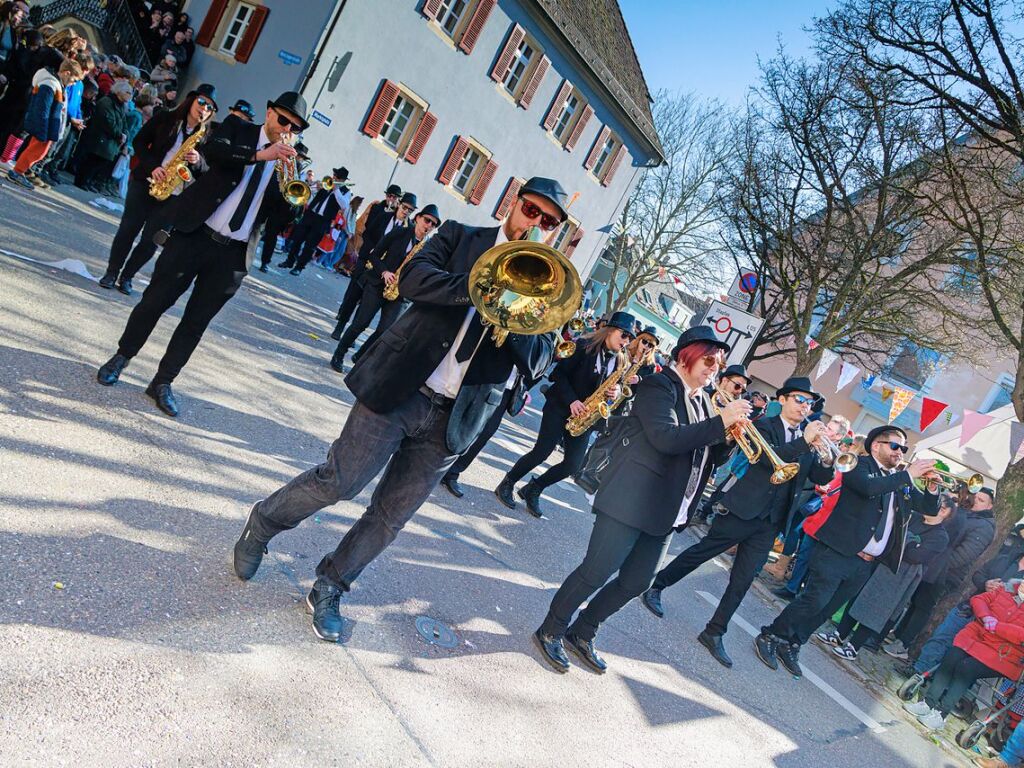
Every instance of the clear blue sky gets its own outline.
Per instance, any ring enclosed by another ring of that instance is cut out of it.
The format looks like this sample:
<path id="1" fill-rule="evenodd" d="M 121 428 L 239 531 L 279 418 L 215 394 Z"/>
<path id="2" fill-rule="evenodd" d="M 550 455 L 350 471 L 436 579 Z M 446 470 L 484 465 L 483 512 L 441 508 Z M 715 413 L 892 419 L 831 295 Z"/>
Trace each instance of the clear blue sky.
<path id="1" fill-rule="evenodd" d="M 758 80 L 758 58 L 767 59 L 774 54 L 780 41 L 793 56 L 808 52 L 809 38 L 802 28 L 810 25 L 814 15 L 821 15 L 835 3 L 824 0 L 760 0 L 619 0 L 626 21 L 652 94 L 661 88 L 694 92 L 700 96 L 717 98 L 736 106 L 743 104 L 748 88 Z"/>

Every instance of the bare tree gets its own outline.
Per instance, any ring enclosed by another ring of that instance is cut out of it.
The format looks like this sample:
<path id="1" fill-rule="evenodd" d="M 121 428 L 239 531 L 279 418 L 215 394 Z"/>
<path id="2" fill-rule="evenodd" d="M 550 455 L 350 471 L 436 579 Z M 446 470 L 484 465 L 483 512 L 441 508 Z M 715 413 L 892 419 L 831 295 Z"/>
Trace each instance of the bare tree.
<path id="1" fill-rule="evenodd" d="M 716 102 L 701 102 L 691 95 L 673 94 L 663 91 L 656 95 L 653 108 L 654 122 L 664 149 L 665 163 L 645 171 L 614 226 L 615 236 L 611 238 L 604 254 L 612 269 L 606 306 L 612 310 L 621 309 L 645 285 L 668 274 L 685 276 L 690 287 L 697 290 L 717 278 L 712 248 L 719 214 L 714 202 L 716 181 L 724 156 L 727 116 L 723 107 Z"/>

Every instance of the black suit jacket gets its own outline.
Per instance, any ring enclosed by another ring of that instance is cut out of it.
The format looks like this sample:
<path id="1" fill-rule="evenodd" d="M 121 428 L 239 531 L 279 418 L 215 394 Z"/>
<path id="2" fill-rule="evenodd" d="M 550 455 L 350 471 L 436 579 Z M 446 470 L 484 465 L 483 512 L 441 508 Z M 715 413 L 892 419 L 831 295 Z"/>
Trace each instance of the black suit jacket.
<path id="1" fill-rule="evenodd" d="M 332 222 L 340 209 L 340 206 L 332 188 L 331 190 L 321 189 L 313 196 L 306 208 L 306 214 L 312 216 L 316 216 L 325 220 L 328 222 Z M 316 212 L 327 197 L 327 204 L 322 215 Z"/>
<path id="2" fill-rule="evenodd" d="M 396 272 L 408 254 L 409 244 L 413 240 L 414 228 L 410 227 L 396 228 L 383 238 L 367 257 L 368 267 L 364 266 L 363 280 L 384 288 L 383 271 Z"/>
<path id="3" fill-rule="evenodd" d="M 730 451 L 721 417 L 716 416 L 691 425 L 685 402 L 685 389 L 680 378 L 674 372 L 664 371 L 644 378 L 637 386 L 631 413 L 621 426 L 623 438 L 613 448 L 608 465 L 601 474 L 601 482 L 594 501 L 594 509 L 651 535 L 662 536 L 670 532 L 679 513 L 695 460 L 699 463 L 704 446 L 712 446 L 697 488 L 702 490 L 714 468 L 725 460 Z M 687 512 L 692 513 L 702 496 L 698 490 Z"/>
<path id="4" fill-rule="evenodd" d="M 808 481 L 814 484 L 824 484 L 830 481 L 834 474 L 833 468 L 822 465 L 815 450 L 801 437 L 787 443 L 785 427 L 780 416 L 758 419 L 756 428 L 784 462 L 798 462 L 800 467 L 797 477 L 781 485 L 770 484 L 770 476 L 774 470 L 767 456 L 763 455 L 757 463 L 749 466 L 745 474 L 731 485 L 721 500 L 722 505 L 738 518 L 752 520 L 763 517 L 767 511 L 772 510 L 780 531 L 788 530 L 796 497 Z"/>
<path id="5" fill-rule="evenodd" d="M 399 286 L 402 297 L 413 302 L 410 308 L 360 357 L 344 381 L 361 403 L 378 413 L 389 412 L 415 394 L 449 352 L 471 306 L 467 274 L 480 255 L 494 245 L 498 228 L 478 228 L 447 220 L 402 271 Z M 555 341 L 555 332 L 538 335 L 509 334 L 503 346 L 495 347 L 489 329 L 484 335 L 464 379 L 450 414 L 447 431 L 448 448 L 454 453 L 462 453 L 473 442 L 500 403 L 513 365 L 528 377 L 538 378 L 551 362 Z"/>
<path id="6" fill-rule="evenodd" d="M 843 475 L 838 498 L 835 505 L 814 534 L 815 539 L 846 556 L 852 556 L 863 550 L 875 535 L 877 529 L 884 524 L 890 496 L 895 498 L 893 528 L 886 547 L 879 559 L 896 572 L 904 550 L 906 532 L 912 512 L 931 515 L 938 509 L 938 495 L 918 491 L 906 470 L 885 475 L 871 456 L 861 456 L 856 467 Z"/>
<path id="7" fill-rule="evenodd" d="M 550 375 L 551 385 L 545 394 L 545 408 L 556 408 L 568 414 L 570 404 L 576 400 L 584 401 L 593 394 L 609 374 L 595 370 L 597 357 L 601 353 L 601 349 L 587 350 L 587 340 L 583 339 L 579 341 L 573 354 L 569 357 L 558 361 Z"/>
<path id="8" fill-rule="evenodd" d="M 176 119 L 176 110 L 158 113 L 143 125 L 133 141 L 134 165 L 131 174 L 131 179 L 144 181 L 150 177 L 154 169 L 162 164 L 164 157 L 173 145 L 181 128 L 181 120 Z M 212 126 L 207 125 L 207 130 L 196 149 L 200 155 L 200 162 L 190 167 L 194 175 L 198 176 L 208 170 L 208 166 L 203 155 L 203 145 L 210 139 Z"/>

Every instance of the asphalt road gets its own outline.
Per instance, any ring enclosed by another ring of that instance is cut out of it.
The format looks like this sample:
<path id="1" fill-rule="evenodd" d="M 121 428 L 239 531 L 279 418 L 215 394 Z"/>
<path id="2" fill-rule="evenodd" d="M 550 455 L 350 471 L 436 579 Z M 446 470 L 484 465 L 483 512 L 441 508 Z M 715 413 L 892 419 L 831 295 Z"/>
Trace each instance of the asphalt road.
<path id="1" fill-rule="evenodd" d="M 27 260 L 82 262 L 95 278 L 101 274 L 117 218 L 88 204 L 85 193 L 27 192 L 5 183 L 0 190 L 0 584 L 0 764 L 97 766 L 404 765 L 475 766 L 871 766 L 936 768 L 961 764 L 904 717 L 890 697 L 867 690 L 816 646 L 804 652 L 805 666 L 819 678 L 796 681 L 764 667 L 753 655 L 751 636 L 736 622 L 725 639 L 737 665 L 730 672 L 716 665 L 695 641 L 727 579 L 722 563 L 710 563 L 664 595 L 669 616 L 659 621 L 638 604 L 628 606 L 604 626 L 598 642 L 612 669 L 602 677 L 578 667 L 563 677 L 546 668 L 529 640 L 557 586 L 582 557 L 592 520 L 581 492 L 565 482 L 545 498 L 549 517 L 540 521 L 501 508 L 490 492 L 506 468 L 531 444 L 537 411 L 510 422 L 463 477 L 469 493 L 457 502 L 440 488 L 389 550 L 368 568 L 342 607 L 348 622 L 343 645 L 317 641 L 301 604 L 317 562 L 361 512 L 369 494 L 327 510 L 273 541 L 271 555 L 253 582 L 242 584 L 230 573 L 229 553 L 250 504 L 322 458 L 353 402 L 340 377 L 328 367 L 332 316 L 346 279 L 311 268 L 301 276 L 253 273 L 213 325 L 175 386 L 184 413 L 177 421 L 162 416 L 143 393 L 183 305 L 170 313 L 115 388 L 98 387 L 94 370 L 111 354 L 134 301 L 74 273 Z M 748 627 L 768 622 L 779 607 L 752 593 L 738 612 Z M 416 630 L 418 616 L 433 619 L 454 631 L 455 647 L 428 644 Z"/>

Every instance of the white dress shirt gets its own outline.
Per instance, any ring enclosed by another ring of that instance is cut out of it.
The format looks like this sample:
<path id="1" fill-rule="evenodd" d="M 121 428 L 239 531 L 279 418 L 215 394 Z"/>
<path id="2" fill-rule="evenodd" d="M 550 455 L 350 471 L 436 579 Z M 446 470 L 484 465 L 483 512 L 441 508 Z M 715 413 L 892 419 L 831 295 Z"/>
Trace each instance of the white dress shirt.
<path id="1" fill-rule="evenodd" d="M 248 241 L 266 189 L 275 174 L 276 162 L 266 161 L 264 165 L 261 179 L 255 195 L 241 227 L 236 231 L 230 230 L 230 222 L 241 199 L 257 164 L 248 164 L 238 184 L 232 192 L 218 207 L 206 222 L 207 226 L 220 234 L 232 239 L 244 242 Z M 257 144 L 257 151 L 263 149 L 272 143 L 267 136 L 262 126 Z"/>
<path id="2" fill-rule="evenodd" d="M 469 324 L 475 320 L 477 314 L 475 308 L 471 307 L 467 312 L 466 317 L 448 353 L 435 370 L 426 380 L 425 385 L 434 392 L 450 398 L 456 397 L 466 374 L 479 346 L 479 342 L 472 355 L 466 360 L 461 362 L 456 359 L 456 354 L 469 328 Z M 499 226 L 494 245 L 499 245 L 508 241 L 503 226 Z M 481 343 L 486 335 L 480 337 Z"/>
<path id="3" fill-rule="evenodd" d="M 883 554 L 891 534 L 894 522 L 894 508 L 896 492 L 888 494 L 889 499 L 886 512 L 881 538 L 879 539 L 872 538 L 866 546 L 862 550 L 865 554 L 877 557 Z M 891 475 L 892 471 L 883 468 L 881 471 L 883 475 Z"/>
<path id="4" fill-rule="evenodd" d="M 704 446 L 699 465 L 691 468 L 691 478 L 698 478 L 692 491 L 684 494 L 677 517 L 673 525 L 675 527 L 685 524 L 688 518 L 688 511 L 693 499 L 704 490 L 698 479 L 702 476 L 708 458 L 709 452 L 708 446 Z M 689 424 L 695 424 L 708 418 L 708 407 L 705 401 L 703 388 L 692 388 L 683 381 L 683 385 L 685 393 L 685 404 L 687 409 Z M 670 366 L 666 369 L 682 380 L 675 368 Z"/>

